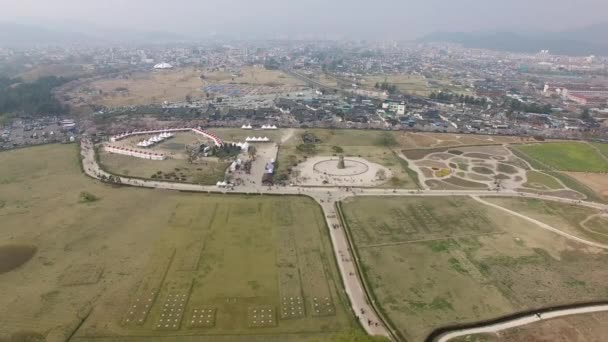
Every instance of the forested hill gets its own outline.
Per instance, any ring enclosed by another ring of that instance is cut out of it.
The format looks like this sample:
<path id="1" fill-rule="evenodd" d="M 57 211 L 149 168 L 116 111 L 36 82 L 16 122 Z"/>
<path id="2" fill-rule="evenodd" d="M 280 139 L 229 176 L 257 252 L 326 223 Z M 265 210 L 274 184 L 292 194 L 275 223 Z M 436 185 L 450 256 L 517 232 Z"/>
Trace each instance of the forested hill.
<path id="1" fill-rule="evenodd" d="M 53 89 L 69 81 L 68 79 L 60 77 L 51 76 L 44 77 L 32 82 L 24 82 L 18 78 L 0 78 L 0 114 L 5 113 L 20 113 L 36 115 L 39 114 L 61 114 L 64 110 L 60 102 L 54 97 L 52 91 Z"/>

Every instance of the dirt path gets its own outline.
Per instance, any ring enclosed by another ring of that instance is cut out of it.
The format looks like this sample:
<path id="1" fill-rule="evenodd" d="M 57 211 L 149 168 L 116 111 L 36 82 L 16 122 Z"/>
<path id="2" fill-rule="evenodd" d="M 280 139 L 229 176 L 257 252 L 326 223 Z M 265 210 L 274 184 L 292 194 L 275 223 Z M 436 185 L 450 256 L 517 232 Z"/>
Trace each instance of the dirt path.
<path id="1" fill-rule="evenodd" d="M 598 232 L 594 231 L 586 225 L 588 221 L 596 217 L 607 217 L 607 215 L 605 214 L 599 213 L 601 214 L 597 214 L 591 215 L 586 218 L 579 223 L 584 229 L 594 234 L 597 234 L 602 235 L 608 237 L 608 234 Z"/>
<path id="2" fill-rule="evenodd" d="M 514 154 L 512 150 L 507 146 L 510 144 L 503 144 L 503 147 L 508 151 L 509 155 L 510 156 L 516 158 L 524 163 L 528 166 L 531 171 L 535 171 L 541 173 L 554 179 L 565 189 L 571 190 L 574 191 L 568 187 L 559 179 L 548 174 L 541 170 L 539 170 L 533 167 L 533 165 L 523 158 L 521 158 Z M 527 183 L 526 182 L 528 181 L 526 175 L 525 180 L 525 182 L 521 184 Z M 521 153 L 527 156 L 528 155 L 521 151 L 519 152 Z"/>
<path id="3" fill-rule="evenodd" d="M 282 137 L 281 140 L 281 144 L 285 143 L 290 140 L 293 136 L 295 132 L 296 131 L 292 128 L 288 128 Z"/>
<path id="4" fill-rule="evenodd" d="M 553 227 L 549 225 L 524 215 L 517 212 L 503 207 L 493 203 L 488 202 L 482 199 L 477 196 L 470 196 L 475 200 L 481 203 L 492 207 L 509 213 L 513 215 L 521 218 L 535 224 L 541 228 L 551 231 L 567 238 L 590 246 L 599 248 L 604 249 L 608 249 L 608 245 L 598 243 L 580 238 Z"/>
<path id="5" fill-rule="evenodd" d="M 587 144 L 597 152 L 604 160 L 608 161 L 608 156 L 607 156 L 596 146 L 586 141 L 585 143 Z"/>

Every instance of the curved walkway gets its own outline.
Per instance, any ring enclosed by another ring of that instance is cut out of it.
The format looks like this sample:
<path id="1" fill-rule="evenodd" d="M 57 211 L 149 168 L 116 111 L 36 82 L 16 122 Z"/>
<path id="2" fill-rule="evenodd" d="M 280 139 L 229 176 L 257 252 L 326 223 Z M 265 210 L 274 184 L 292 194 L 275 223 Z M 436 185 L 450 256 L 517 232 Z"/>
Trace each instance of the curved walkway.
<path id="1" fill-rule="evenodd" d="M 557 310 L 541 314 L 533 314 L 508 321 L 500 323 L 488 325 L 483 327 L 459 330 L 444 334 L 435 341 L 439 342 L 446 342 L 452 339 L 459 337 L 470 335 L 486 333 L 496 333 L 500 331 L 534 323 L 541 321 L 570 315 L 590 313 L 608 311 L 608 305 L 596 305 L 594 306 L 590 306 L 578 308 Z"/>
<path id="2" fill-rule="evenodd" d="M 215 193 L 305 195 L 311 197 L 321 205 L 329 228 L 329 233 L 334 249 L 335 258 L 341 274 L 345 290 L 349 298 L 353 312 L 360 320 L 362 326 L 368 334 L 390 337 L 389 329 L 367 300 L 367 296 L 360 279 L 356 275 L 356 265 L 352 262 L 353 255 L 349 247 L 348 239 L 343 229 L 333 229 L 334 225 L 342 226 L 335 210 L 335 203 L 346 198 L 360 196 L 471 196 L 482 203 L 494 206 L 494 204 L 481 200 L 480 196 L 488 196 L 534 198 L 584 206 L 601 210 L 608 212 L 608 205 L 591 202 L 567 199 L 551 196 L 505 190 L 499 192 L 483 190 L 415 190 L 397 189 L 393 190 L 373 188 L 367 189 L 356 188 L 349 191 L 339 187 L 270 187 L 255 185 L 242 186 L 234 190 L 213 186 L 145 180 L 111 175 L 100 168 L 95 158 L 95 152 L 93 144 L 84 140 L 81 144 L 82 165 L 85 173 L 92 178 L 101 179 L 112 176 L 123 184 L 132 186 L 194 192 Z M 535 223 L 544 228 L 586 244 L 601 248 L 608 248 L 607 246 L 581 239 L 512 211 L 511 213 Z M 593 310 L 594 306 L 581 308 L 575 310 Z M 441 341 L 446 341 L 450 338 L 463 335 L 455 335 Z M 497 207 L 502 210 L 509 210 L 501 207 Z"/>

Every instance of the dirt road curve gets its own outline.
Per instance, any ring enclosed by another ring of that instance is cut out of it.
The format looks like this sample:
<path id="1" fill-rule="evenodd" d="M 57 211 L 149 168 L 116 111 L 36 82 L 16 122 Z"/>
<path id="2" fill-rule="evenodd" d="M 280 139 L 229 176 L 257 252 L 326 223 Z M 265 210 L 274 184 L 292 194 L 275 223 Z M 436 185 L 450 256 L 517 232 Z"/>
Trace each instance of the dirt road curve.
<path id="1" fill-rule="evenodd" d="M 306 195 L 314 199 L 321 205 L 327 222 L 336 260 L 343 280 L 343 284 L 353 311 L 368 334 L 393 337 L 367 299 L 366 293 L 360 279 L 357 275 L 356 267 L 346 234 L 335 211 L 335 202 L 354 196 L 470 196 L 483 203 L 511 213 L 536 224 L 540 227 L 577 241 L 596 247 L 608 249 L 608 246 L 581 239 L 515 212 L 495 205 L 479 198 L 483 196 L 518 197 L 535 198 L 556 201 L 564 203 L 574 203 L 608 212 L 608 206 L 598 203 L 572 200 L 550 196 L 510 191 L 460 190 L 456 191 L 448 190 L 434 190 L 376 189 L 372 188 L 347 190 L 337 187 L 269 187 L 253 184 L 248 184 L 234 189 L 220 188 L 213 186 L 154 181 L 114 176 L 119 179 L 122 184 L 141 187 L 174 190 L 217 193 L 270 194 L 295 195 Z M 109 177 L 110 174 L 102 170 L 96 162 L 94 146 L 89 142 L 84 140 L 81 144 L 82 164 L 84 172 L 89 176 L 98 179 Z M 592 312 L 598 308 L 593 306 L 574 310 L 562 310 L 568 314 Z M 465 332 L 459 335 L 446 334 L 441 341 L 446 341 L 451 338 L 475 332 Z M 520 325 L 534 322 L 534 316 L 528 320 L 518 321 Z M 502 325 L 488 326 L 487 329 L 503 330 Z"/>

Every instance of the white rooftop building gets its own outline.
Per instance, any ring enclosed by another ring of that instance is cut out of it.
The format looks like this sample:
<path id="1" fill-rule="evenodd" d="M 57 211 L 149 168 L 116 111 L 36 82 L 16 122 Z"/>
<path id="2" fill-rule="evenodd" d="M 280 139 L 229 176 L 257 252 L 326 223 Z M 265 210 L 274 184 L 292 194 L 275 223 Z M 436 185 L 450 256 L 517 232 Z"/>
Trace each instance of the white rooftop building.
<path id="1" fill-rule="evenodd" d="M 154 69 L 171 69 L 174 67 L 171 64 L 164 62 L 162 63 L 161 63 L 154 65 Z"/>

